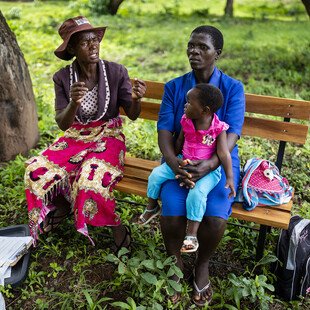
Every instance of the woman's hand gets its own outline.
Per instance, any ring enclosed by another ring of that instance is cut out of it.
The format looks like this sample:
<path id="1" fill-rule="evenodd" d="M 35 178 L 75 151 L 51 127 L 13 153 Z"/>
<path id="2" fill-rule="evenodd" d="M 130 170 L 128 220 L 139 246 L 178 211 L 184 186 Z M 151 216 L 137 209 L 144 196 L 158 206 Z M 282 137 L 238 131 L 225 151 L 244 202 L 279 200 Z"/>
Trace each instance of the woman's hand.
<path id="1" fill-rule="evenodd" d="M 183 160 L 177 157 L 178 165 L 178 167 L 174 170 L 175 176 L 176 179 L 180 181 L 180 186 L 184 186 L 187 188 L 191 188 L 195 187 L 195 181 L 194 183 L 191 179 L 192 175 L 188 172 L 187 167 L 192 164 L 192 161 L 188 159 Z"/>
<path id="2" fill-rule="evenodd" d="M 194 183 L 218 167 L 219 163 L 219 159 L 215 156 L 208 160 L 199 160 L 187 161 L 187 165 L 182 169 L 186 169 L 189 175 L 188 180 L 184 179 L 184 182 L 187 187 L 193 182 Z M 179 177 L 182 178 L 182 176 Z"/>
<path id="3" fill-rule="evenodd" d="M 132 98 L 138 100 L 142 98 L 145 94 L 146 90 L 146 85 L 144 81 L 136 78 L 134 80 L 133 87 Z"/>
<path id="4" fill-rule="evenodd" d="M 80 105 L 83 98 L 88 90 L 87 86 L 86 88 L 84 82 L 76 82 L 74 83 L 73 83 L 70 90 L 70 94 L 72 102 L 77 106 L 79 106 Z"/>
<path id="5" fill-rule="evenodd" d="M 191 161 L 191 164 L 188 164 L 188 166 L 186 168 L 189 173 L 190 173 L 191 177 L 190 179 L 194 182 L 195 182 L 203 177 L 213 170 L 213 164 L 211 160 L 194 160 L 196 161 Z"/>

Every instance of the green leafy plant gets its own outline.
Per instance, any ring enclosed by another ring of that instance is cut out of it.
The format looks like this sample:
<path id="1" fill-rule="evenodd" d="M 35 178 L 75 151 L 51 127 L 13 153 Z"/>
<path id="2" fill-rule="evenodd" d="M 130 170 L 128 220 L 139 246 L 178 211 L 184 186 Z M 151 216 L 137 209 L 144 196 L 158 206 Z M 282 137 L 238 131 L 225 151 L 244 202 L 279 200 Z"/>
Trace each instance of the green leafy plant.
<path id="1" fill-rule="evenodd" d="M 102 310 L 107 309 L 107 306 L 102 307 L 101 304 L 103 303 L 111 300 L 111 298 L 105 297 L 99 298 L 101 299 L 93 301 L 91 294 L 88 290 L 84 290 L 82 291 L 86 299 L 87 303 L 87 310 Z"/>
<path id="2" fill-rule="evenodd" d="M 50 266 L 52 270 L 48 275 L 50 277 L 56 278 L 60 272 L 65 271 L 65 268 L 61 266 L 59 266 L 56 262 L 52 262 L 51 264 L 50 262 Z"/>
<path id="3" fill-rule="evenodd" d="M 252 270 L 246 270 L 242 275 L 238 276 L 232 273 L 228 274 L 228 280 L 222 281 L 225 283 L 226 287 L 224 291 L 224 295 L 226 296 L 226 300 L 233 300 L 236 307 L 232 306 L 231 304 L 225 303 L 223 306 L 227 309 L 233 310 L 234 309 L 241 309 L 241 302 L 247 302 L 251 304 L 259 303 L 259 309 L 265 310 L 269 310 L 269 304 L 273 302 L 273 297 L 270 293 L 274 292 L 274 287 L 272 284 L 268 283 L 268 279 L 266 275 L 262 274 L 257 275 L 255 272 L 257 268 L 268 265 L 273 262 L 274 262 L 278 259 L 273 255 L 268 254 L 263 257 L 260 261 L 255 264 Z M 264 273 L 268 273 L 268 270 L 263 270 Z"/>
<path id="4" fill-rule="evenodd" d="M 156 246 L 153 242 L 149 242 L 147 250 L 140 250 L 136 252 L 134 257 L 128 257 L 129 251 L 125 248 L 121 249 L 117 255 L 109 254 L 106 259 L 111 262 L 117 265 L 117 273 L 112 285 L 117 287 L 125 283 L 130 287 L 130 294 L 141 302 L 141 305 L 147 306 L 158 302 L 159 304 L 163 302 L 166 294 L 171 295 L 176 291 L 181 292 L 181 285 L 172 279 L 174 277 L 182 278 L 183 275 L 179 268 L 175 265 L 175 258 L 173 257 L 165 258 L 160 252 L 156 251 Z"/>

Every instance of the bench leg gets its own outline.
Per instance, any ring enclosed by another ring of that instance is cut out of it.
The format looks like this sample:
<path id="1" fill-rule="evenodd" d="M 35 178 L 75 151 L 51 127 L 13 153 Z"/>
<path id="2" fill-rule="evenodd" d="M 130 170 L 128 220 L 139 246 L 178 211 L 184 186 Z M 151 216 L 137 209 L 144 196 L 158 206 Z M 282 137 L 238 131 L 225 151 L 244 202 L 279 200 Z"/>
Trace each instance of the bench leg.
<path id="1" fill-rule="evenodd" d="M 265 244 L 267 233 L 270 229 L 270 227 L 265 225 L 260 225 L 259 235 L 258 238 L 256 252 L 256 261 L 258 261 L 263 257 L 264 247 L 265 249 Z"/>

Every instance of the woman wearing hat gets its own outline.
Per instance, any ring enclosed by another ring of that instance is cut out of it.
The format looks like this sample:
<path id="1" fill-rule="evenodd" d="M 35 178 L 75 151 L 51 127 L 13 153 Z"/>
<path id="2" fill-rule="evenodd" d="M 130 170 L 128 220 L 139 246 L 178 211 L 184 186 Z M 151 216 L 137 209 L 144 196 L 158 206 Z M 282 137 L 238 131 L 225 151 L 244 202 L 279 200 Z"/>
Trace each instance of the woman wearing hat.
<path id="1" fill-rule="evenodd" d="M 85 17 L 79 16 L 65 21 L 58 30 L 63 42 L 55 51 L 55 55 L 59 58 L 65 60 L 75 59 L 72 63 L 58 71 L 54 76 L 56 121 L 65 134 L 38 156 L 31 158 L 25 174 L 26 195 L 28 206 L 31 233 L 36 241 L 38 237 L 38 229 L 42 232 L 48 232 L 59 225 L 60 221 L 73 211 L 76 229 L 81 233 L 89 237 L 87 225 L 100 226 L 112 226 L 116 247 L 129 246 L 130 240 L 129 229 L 121 224 L 119 218 L 115 212 L 115 200 L 113 196 L 113 190 L 118 182 L 122 179 L 124 166 L 125 146 L 125 138 L 122 132 L 122 121 L 118 114 L 121 106 L 128 117 L 133 120 L 138 117 L 141 109 L 140 101 L 146 90 L 145 82 L 135 79 L 133 89 L 126 69 L 122 65 L 104 60 L 99 59 L 100 43 L 103 37 L 106 27 L 94 28 Z"/>

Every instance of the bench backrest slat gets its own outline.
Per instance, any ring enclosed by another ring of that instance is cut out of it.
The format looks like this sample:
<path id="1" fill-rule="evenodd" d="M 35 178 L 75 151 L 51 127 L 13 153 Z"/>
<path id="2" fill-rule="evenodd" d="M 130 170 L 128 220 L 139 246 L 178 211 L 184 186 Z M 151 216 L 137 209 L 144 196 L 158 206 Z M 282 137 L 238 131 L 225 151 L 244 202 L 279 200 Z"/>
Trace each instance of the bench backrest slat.
<path id="1" fill-rule="evenodd" d="M 162 97 L 164 90 L 164 83 L 158 82 L 149 81 L 145 81 L 147 85 L 147 89 L 145 94 L 145 98 L 150 98 L 160 100 L 162 99 Z"/>
<path id="2" fill-rule="evenodd" d="M 246 93 L 246 112 L 251 114 L 245 117 L 245 122 L 243 128 L 242 135 L 265 138 L 272 140 L 291 142 L 302 144 L 306 142 L 308 130 L 308 124 L 298 124 L 291 122 L 286 122 L 282 120 L 272 120 L 264 118 L 262 115 L 274 116 L 284 118 L 298 120 L 310 120 L 310 101 L 306 101 L 251 94 Z M 156 121 L 158 118 L 158 114 L 164 89 L 164 83 L 149 81 L 145 81 L 147 85 L 147 89 L 145 97 L 142 101 L 142 110 L 140 116 L 140 118 Z M 124 115 L 123 110 L 120 114 Z"/>
<path id="3" fill-rule="evenodd" d="M 265 138 L 267 139 L 281 141 L 292 142 L 302 144 L 306 142 L 308 127 L 304 125 L 279 121 L 250 117 L 246 116 L 244 124 L 242 131 L 242 135 L 248 136 Z"/>
<path id="4" fill-rule="evenodd" d="M 310 110 L 310 102 L 308 101 L 297 100 L 282 98 L 268 96 L 264 96 L 252 94 L 246 94 L 246 111 L 249 112 L 268 115 L 277 116 L 302 120 L 309 120 Z"/>

